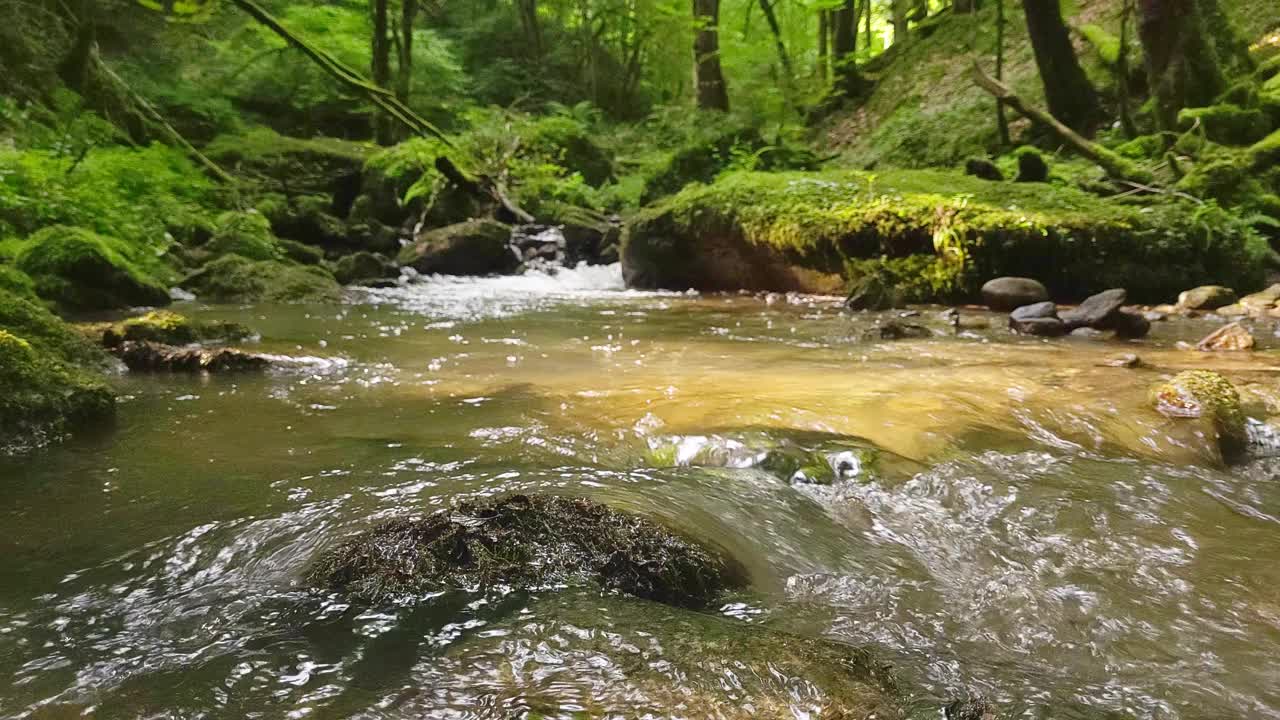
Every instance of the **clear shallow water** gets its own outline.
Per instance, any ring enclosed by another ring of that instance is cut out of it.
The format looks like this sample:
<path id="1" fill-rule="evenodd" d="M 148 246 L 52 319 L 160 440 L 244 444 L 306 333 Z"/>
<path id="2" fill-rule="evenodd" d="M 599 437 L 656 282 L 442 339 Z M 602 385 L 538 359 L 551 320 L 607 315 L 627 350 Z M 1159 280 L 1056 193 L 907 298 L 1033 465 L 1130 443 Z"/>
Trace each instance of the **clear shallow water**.
<path id="1" fill-rule="evenodd" d="M 934 308 L 913 319 L 938 331 L 930 340 L 866 341 L 862 334 L 881 317 L 842 315 L 833 300 L 640 294 L 619 291 L 616 268 L 498 280 L 434 279 L 329 307 L 181 307 L 194 315 L 245 322 L 263 334 L 255 349 L 293 358 L 263 377 L 122 377 L 119 425 L 35 455 L 0 459 L 0 717 L 704 717 L 811 717 L 836 691 L 818 663 L 789 662 L 772 637 L 822 637 L 868 648 L 896 666 L 918 717 L 937 717 L 939 701 L 969 690 L 997 701 L 1002 717 L 1280 717 L 1280 571 L 1271 560 L 1280 516 L 1280 479 L 1265 461 L 1228 470 L 1215 466 L 1204 437 L 1145 408 L 1146 387 L 1168 371 L 1211 366 L 1269 392 L 1276 387 L 1277 356 L 1268 348 L 1249 357 L 1207 356 L 1175 348 L 1212 328 L 1210 321 L 1164 323 L 1144 343 L 1011 339 L 997 327 L 953 336 Z M 355 607 L 297 583 L 310 560 L 339 539 L 388 517 L 427 513 L 457 498 L 514 491 L 582 494 L 650 515 L 727 547 L 751 569 L 755 587 L 709 618 L 583 591 L 500 598 L 446 594 L 414 607 Z M 856 476 L 831 486 L 796 485 L 759 459 L 778 448 L 819 458 L 859 457 Z M 1138 352 L 1150 368 L 1122 371 L 1099 363 L 1122 352 Z"/>

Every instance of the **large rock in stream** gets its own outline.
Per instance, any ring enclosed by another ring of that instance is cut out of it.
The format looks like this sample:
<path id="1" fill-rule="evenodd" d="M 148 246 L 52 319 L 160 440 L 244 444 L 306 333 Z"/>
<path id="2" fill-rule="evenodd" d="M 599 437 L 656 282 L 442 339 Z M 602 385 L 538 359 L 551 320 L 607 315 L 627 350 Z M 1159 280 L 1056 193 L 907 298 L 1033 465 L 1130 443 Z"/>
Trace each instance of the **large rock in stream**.
<path id="1" fill-rule="evenodd" d="M 719 551 L 693 543 L 655 522 L 587 500 L 546 495 L 513 495 L 484 502 L 466 501 L 421 520 L 393 520 L 345 542 L 324 554 L 308 573 L 314 583 L 368 600 L 454 588 L 504 586 L 520 589 L 546 588 L 574 581 L 592 581 L 605 588 L 681 607 L 702 608 L 712 605 L 725 591 L 746 586 L 746 570 Z"/>
<path id="2" fill-rule="evenodd" d="M 1043 284 L 1033 279 L 1018 277 L 1001 277 L 986 282 L 981 289 L 983 300 L 993 311 L 1008 312 L 1021 307 L 1043 302 L 1049 300 L 1049 293 Z"/>
<path id="3" fill-rule="evenodd" d="M 471 275 L 506 274 L 516 271 L 522 261 L 510 248 L 511 227 L 495 220 L 478 219 L 426 231 L 418 235 L 414 243 L 404 248 L 398 259 L 399 265 L 411 267 L 422 274 Z"/>

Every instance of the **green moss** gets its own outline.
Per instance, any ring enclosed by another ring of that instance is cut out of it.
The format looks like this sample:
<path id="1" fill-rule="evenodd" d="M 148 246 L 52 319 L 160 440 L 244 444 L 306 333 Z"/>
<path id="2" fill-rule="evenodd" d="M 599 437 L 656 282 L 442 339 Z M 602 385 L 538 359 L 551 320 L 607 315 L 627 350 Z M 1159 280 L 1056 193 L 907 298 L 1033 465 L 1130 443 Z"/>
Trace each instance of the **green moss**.
<path id="1" fill-rule="evenodd" d="M 1118 63 L 1120 55 L 1120 38 L 1096 24 L 1084 24 L 1079 29 L 1080 33 L 1098 54 L 1099 58 L 1107 65 L 1113 66 Z"/>
<path id="2" fill-rule="evenodd" d="M 395 266 L 383 256 L 365 251 L 361 251 L 341 258 L 336 264 L 334 271 L 336 279 L 343 284 L 349 284 L 371 280 L 378 280 L 396 276 L 398 272 Z"/>
<path id="3" fill-rule="evenodd" d="M 316 138 L 308 139 L 285 136 L 265 127 L 258 127 L 239 135 L 222 135 L 212 140 L 203 152 L 226 169 L 287 189 L 291 192 L 329 190 L 340 177 L 358 175 L 372 152 L 372 146 L 333 138 Z"/>
<path id="4" fill-rule="evenodd" d="M 1275 165 L 1280 162 L 1280 130 L 1276 130 L 1262 140 L 1250 147 L 1249 153 L 1253 168 L 1261 170 Z"/>
<path id="5" fill-rule="evenodd" d="M 936 297 L 974 297 L 983 280 L 1004 275 L 1038 277 L 1059 298 L 1079 297 L 1112 287 L 1125 287 L 1136 301 L 1159 301 L 1192 286 L 1223 283 L 1244 291 L 1262 285 L 1261 241 L 1241 221 L 1215 207 L 1169 202 L 1137 208 L 1065 187 L 990 183 L 946 171 L 894 171 L 877 174 L 847 171 L 816 174 L 790 173 L 734 173 L 711 185 L 691 187 L 668 201 L 639 213 L 629 224 L 623 250 L 624 270 L 632 285 L 663 288 L 814 290 L 849 271 L 849 261 L 922 255 L 937 258 L 927 266 Z"/>
<path id="6" fill-rule="evenodd" d="M 233 211 L 222 214 L 217 218 L 212 238 L 203 248 L 215 256 L 234 254 L 254 260 L 276 260 L 284 258 L 284 252 L 277 239 L 272 233 L 271 224 L 265 216 L 256 212 L 243 212 Z"/>
<path id="7" fill-rule="evenodd" d="M 1165 148 L 1164 138 L 1158 134 L 1151 134 L 1136 137 L 1114 148 L 1115 153 L 1122 157 L 1133 160 L 1146 160 L 1158 157 L 1164 152 Z"/>
<path id="8" fill-rule="evenodd" d="M 100 349 L 32 298 L 21 296 L 0 287 L 0 327 L 21 337 L 35 348 L 40 354 L 52 356 L 62 361 L 93 366 L 105 362 L 105 357 Z"/>
<path id="9" fill-rule="evenodd" d="M 1156 409 L 1166 416 L 1178 418 L 1206 418 L 1216 432 L 1223 457 L 1229 461 L 1241 456 L 1247 444 L 1246 425 L 1239 394 L 1230 382 L 1218 373 L 1200 370 L 1180 372 L 1168 382 L 1159 384 L 1151 390 L 1151 400 Z"/>
<path id="10" fill-rule="evenodd" d="M 1206 137 L 1211 141 L 1229 145 L 1247 145 L 1255 142 L 1264 137 L 1270 128 L 1269 120 L 1261 110 L 1226 103 L 1207 107 L 1193 108 L 1185 108 L 1178 113 L 1178 125 L 1181 130 L 1188 131 L 1198 127 L 1202 129 Z"/>
<path id="11" fill-rule="evenodd" d="M 35 291 L 34 284 L 30 277 L 21 271 L 10 265 L 0 263 L 0 289 L 16 295 L 33 299 L 37 297 Z"/>
<path id="12" fill-rule="evenodd" d="M 251 336 L 253 331 L 236 323 L 212 322 L 198 322 L 180 314 L 164 310 L 159 310 L 111 324 L 90 326 L 90 334 L 101 338 L 104 346 L 113 347 L 125 341 L 152 342 L 168 345 L 184 345 L 201 342 L 242 340 Z"/>
<path id="13" fill-rule="evenodd" d="M 103 358 L 101 352 L 46 310 L 24 298 L 0 289 L 0 442 L 9 445 L 34 440 L 109 418 L 114 411 L 114 397 L 102 383 L 72 362 L 100 362 Z"/>
<path id="14" fill-rule="evenodd" d="M 295 265 L 277 261 L 256 261 L 236 255 L 226 255 L 209 263 L 182 281 L 181 286 L 212 302 L 287 302 L 332 301 L 340 298 L 340 289 L 332 275 L 320 267 Z"/>
<path id="15" fill-rule="evenodd" d="M 55 226 L 39 231 L 28 239 L 17 257 L 17 267 L 31 277 L 40 296 L 70 311 L 83 311 L 154 305 L 167 305 L 170 300 L 165 287 L 126 257 L 128 249 L 122 241 L 78 228 Z"/>
<path id="16" fill-rule="evenodd" d="M 305 265 L 319 265 L 323 263 L 324 255 L 322 251 L 317 248 L 289 239 L 278 239 L 279 246 L 288 260 Z"/>
<path id="17" fill-rule="evenodd" d="M 1247 79 L 1233 83 L 1216 101 L 1221 104 L 1229 104 L 1244 108 L 1253 108 L 1258 106 L 1258 86 L 1256 82 Z"/>
<path id="18" fill-rule="evenodd" d="M 537 119 L 525 135 L 525 145 L 535 152 L 554 161 L 571 172 L 577 172 L 588 185 L 595 187 L 603 184 L 613 177 L 613 163 L 611 155 L 597 143 L 587 126 L 570 117 L 559 115 Z"/>

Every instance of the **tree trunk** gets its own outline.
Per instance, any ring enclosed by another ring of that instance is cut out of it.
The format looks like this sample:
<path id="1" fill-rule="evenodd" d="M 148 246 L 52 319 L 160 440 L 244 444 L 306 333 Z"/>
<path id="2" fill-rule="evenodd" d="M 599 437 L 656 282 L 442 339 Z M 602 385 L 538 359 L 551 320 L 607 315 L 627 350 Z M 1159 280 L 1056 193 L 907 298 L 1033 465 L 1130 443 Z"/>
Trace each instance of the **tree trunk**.
<path id="1" fill-rule="evenodd" d="M 391 75 L 390 59 L 391 47 L 388 16 L 388 0 L 372 0 L 373 4 L 372 64 L 371 68 L 373 85 L 384 88 L 390 87 Z M 394 141 L 392 126 L 389 119 L 382 112 L 374 112 L 374 131 L 375 141 L 382 145 L 391 145 Z"/>
<path id="2" fill-rule="evenodd" d="M 1003 81 L 1004 74 L 1004 44 L 1006 20 L 1005 15 L 1005 0 L 996 0 L 996 80 Z M 996 105 L 997 125 L 1001 144 L 1006 147 L 1011 144 L 1008 122 L 1004 110 L 1004 104 L 997 99 Z"/>
<path id="3" fill-rule="evenodd" d="M 1072 129 L 1088 137 L 1102 114 L 1096 93 L 1075 56 L 1068 29 L 1062 17 L 1059 3 L 1054 0 L 1022 0 L 1028 31 L 1045 92 L 1050 113 Z"/>
<path id="4" fill-rule="evenodd" d="M 412 77 L 413 55 L 414 25 L 418 10 L 418 0 L 402 0 L 401 14 L 400 41 L 396 90 L 396 96 L 402 103 L 409 104 L 412 89 Z"/>
<path id="5" fill-rule="evenodd" d="M 829 10 L 818 10 L 818 23 L 817 76 L 820 81 L 825 82 L 828 76 L 829 53 L 828 48 L 829 30 Z"/>
<path id="6" fill-rule="evenodd" d="M 93 8 L 91 0 L 73 0 L 62 6 L 75 33 L 75 41 L 71 49 L 57 67 L 59 78 L 73 91 L 83 94 L 87 88 L 94 50 L 96 46 L 96 25 L 93 15 Z"/>
<path id="7" fill-rule="evenodd" d="M 697 24 L 694 45 L 694 75 L 696 91 L 697 107 L 704 110 L 730 111 L 726 84 L 720 62 L 718 32 L 719 0 L 693 0 L 693 8 L 694 18 Z"/>
<path id="8" fill-rule="evenodd" d="M 1224 80 L 1215 52 L 1205 32 L 1205 24 L 1195 0 L 1139 0 L 1138 34 L 1145 53 L 1149 87 L 1156 102 L 1157 125 L 1163 130 L 1176 130 L 1176 116 L 1183 107 L 1209 105 L 1224 88 Z"/>
<path id="9" fill-rule="evenodd" d="M 953 0 L 953 10 L 958 14 L 967 14 L 975 12 L 980 8 L 980 0 Z"/>
<path id="10" fill-rule="evenodd" d="M 789 84 L 794 76 L 790 59 L 784 41 L 781 29 L 771 0 L 759 0 L 759 4 L 773 35 L 781 66 L 787 83 Z"/>
<path id="11" fill-rule="evenodd" d="M 1229 74 L 1246 74 L 1254 70 L 1254 64 L 1249 52 L 1249 43 L 1239 35 L 1228 16 L 1221 10 L 1220 0 L 1197 0 L 1201 15 L 1206 25 L 1207 33 L 1212 43 L 1218 60 Z"/>
<path id="12" fill-rule="evenodd" d="M 890 0 L 891 4 L 892 17 L 891 22 L 893 29 L 893 44 L 896 45 L 906 41 L 908 32 L 908 21 L 907 16 L 908 4 L 908 0 Z"/>
<path id="13" fill-rule="evenodd" d="M 1131 79 L 1129 64 L 1129 27 L 1134 11 L 1133 0 L 1123 0 L 1120 22 L 1119 37 L 1119 47 L 1116 66 L 1117 82 L 1117 97 L 1119 118 L 1126 137 L 1133 138 L 1138 137 L 1138 131 L 1130 110 L 1130 83 Z"/>
<path id="14" fill-rule="evenodd" d="M 835 12 L 835 35 L 833 45 L 835 63 L 835 78 L 837 89 L 847 97 L 857 97 L 866 89 L 865 82 L 858 70 L 856 63 L 857 36 L 859 13 L 856 0 L 845 0 L 843 5 Z"/>
<path id="15" fill-rule="evenodd" d="M 866 49 L 871 50 L 873 40 L 872 25 L 872 0 L 864 0 L 862 7 L 862 11 L 865 22 L 864 27 L 864 36 L 865 40 L 864 45 Z"/>
<path id="16" fill-rule="evenodd" d="M 537 0 L 517 0 L 517 5 L 522 25 L 532 58 L 536 61 L 541 60 L 543 53 L 541 30 L 538 15 Z"/>

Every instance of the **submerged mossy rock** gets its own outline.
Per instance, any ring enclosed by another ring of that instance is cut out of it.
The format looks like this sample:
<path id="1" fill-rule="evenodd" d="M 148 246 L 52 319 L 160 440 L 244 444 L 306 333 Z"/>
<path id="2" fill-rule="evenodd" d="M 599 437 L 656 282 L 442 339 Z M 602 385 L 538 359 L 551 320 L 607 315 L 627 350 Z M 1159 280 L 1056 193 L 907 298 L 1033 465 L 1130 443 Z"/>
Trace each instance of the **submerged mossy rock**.
<path id="1" fill-rule="evenodd" d="M 217 302 L 288 302 L 333 301 L 340 299 L 342 290 L 331 274 L 322 267 L 297 265 L 278 261 L 256 261 L 236 255 L 226 255 L 210 262 L 181 281 L 181 287 L 208 301 Z"/>
<path id="2" fill-rule="evenodd" d="M 32 278 L 37 294 L 69 311 L 86 311 L 124 308 L 134 306 L 161 306 L 169 304 L 170 298 L 166 288 L 128 259 L 124 245 L 120 241 L 80 228 L 56 226 L 41 230 L 30 237 L 17 257 L 16 267 Z"/>
<path id="3" fill-rule="evenodd" d="M 23 443 L 110 419 L 115 412 L 115 398 L 107 387 L 84 370 L 68 363 L 66 358 L 55 351 L 56 344 L 35 343 L 3 326 L 0 320 L 0 444 Z M 9 300 L 0 293 L 0 303 Z"/>
<path id="4" fill-rule="evenodd" d="M 522 262 L 510 248 L 511 228 L 495 220 L 479 219 L 427 231 L 419 235 L 413 244 L 404 248 L 397 260 L 400 265 L 411 267 L 422 274 L 473 275 L 504 274 L 514 272 Z"/>
<path id="5" fill-rule="evenodd" d="M 1215 372 L 1199 370 L 1181 372 L 1167 382 L 1156 385 L 1151 392 L 1151 400 L 1156 410 L 1166 417 L 1184 419 L 1205 419 L 1215 435 L 1222 457 L 1229 462 L 1239 458 L 1247 447 L 1246 422 L 1238 392 L 1226 378 Z"/>
<path id="6" fill-rule="evenodd" d="M 115 348 L 115 353 L 131 372 L 145 372 L 215 373 L 257 371 L 266 369 L 271 363 L 269 357 L 232 348 L 179 347 L 156 342 L 128 341 Z"/>
<path id="7" fill-rule="evenodd" d="M 234 254 L 253 260 L 279 260 L 284 258 L 285 252 L 272 232 L 271 223 L 266 217 L 256 211 L 246 212 L 232 211 L 221 214 L 216 220 L 212 238 L 202 247 L 214 256 Z"/>
<path id="8" fill-rule="evenodd" d="M 681 607 L 702 608 L 713 604 L 724 592 L 746 585 L 745 570 L 717 551 L 693 543 L 654 522 L 584 499 L 542 495 L 514 495 L 481 502 L 465 501 L 422 520 L 394 520 L 350 540 L 324 554 L 308 573 L 313 583 L 369 600 L 447 589 L 503 586 L 520 589 L 542 588 L 577 581 L 594 581 L 602 587 Z"/>
<path id="9" fill-rule="evenodd" d="M 622 255 L 624 276 L 631 287 L 671 289 L 840 292 L 852 278 L 848 269 L 867 259 L 920 257 L 918 286 L 932 289 L 930 300 L 975 299 L 983 279 L 1002 276 L 1036 276 L 1056 299 L 1079 298 L 1110 287 L 1125 287 L 1135 302 L 1159 302 L 1197 284 L 1229 284 L 1245 292 L 1263 286 L 1265 247 L 1242 220 L 1227 212 L 1186 202 L 1167 202 L 1134 208 L 1071 188 L 1048 185 L 994 184 L 951 172 L 892 170 L 874 174 L 855 171 L 816 173 L 731 173 L 710 185 L 693 187 L 634 216 L 626 229 Z"/>
<path id="10" fill-rule="evenodd" d="M 237 323 L 225 322 L 198 322 L 180 314 L 165 310 L 159 310 L 116 323 L 89 326 L 91 335 L 99 337 L 104 347 L 115 348 L 126 342 L 150 342 L 171 345 L 183 345 L 214 341 L 233 341 L 242 340 L 253 335 L 250 329 Z"/>

